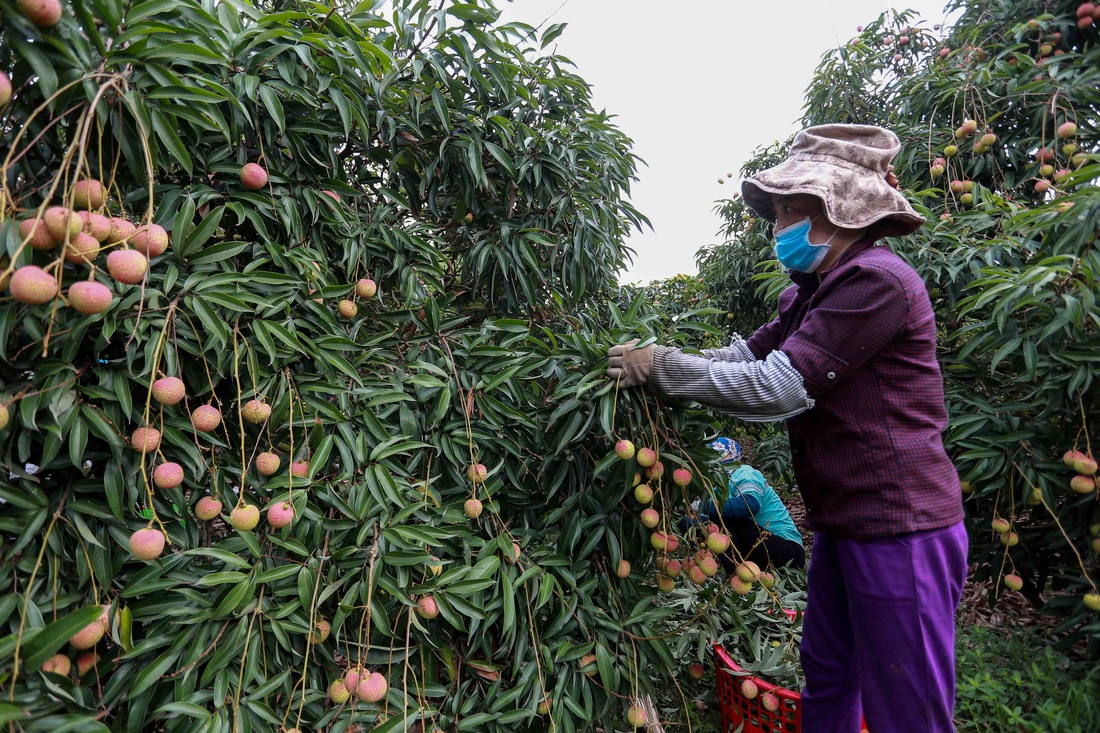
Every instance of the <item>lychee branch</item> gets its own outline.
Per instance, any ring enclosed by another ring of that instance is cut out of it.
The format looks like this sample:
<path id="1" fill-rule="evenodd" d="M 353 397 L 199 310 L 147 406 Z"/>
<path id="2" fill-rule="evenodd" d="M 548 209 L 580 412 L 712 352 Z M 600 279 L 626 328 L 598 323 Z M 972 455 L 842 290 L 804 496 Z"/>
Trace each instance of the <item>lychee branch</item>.
<path id="1" fill-rule="evenodd" d="M 1020 474 L 1028 484 L 1032 491 L 1037 493 L 1043 506 L 1047 509 L 1059 531 L 1076 557 L 1084 577 L 1094 591 L 1098 590 L 1096 585 L 1088 573 L 1083 558 L 1064 528 L 1056 515 L 1047 503 L 1044 495 L 1031 481 L 1014 460 L 1012 465 Z"/>

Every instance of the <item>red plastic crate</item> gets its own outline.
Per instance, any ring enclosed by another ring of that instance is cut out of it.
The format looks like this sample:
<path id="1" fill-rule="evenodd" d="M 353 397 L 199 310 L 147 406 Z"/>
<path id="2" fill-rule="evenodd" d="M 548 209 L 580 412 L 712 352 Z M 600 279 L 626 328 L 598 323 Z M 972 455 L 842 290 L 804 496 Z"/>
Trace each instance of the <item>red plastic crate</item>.
<path id="1" fill-rule="evenodd" d="M 718 698 L 723 733 L 801 733 L 801 719 L 800 694 L 777 686 L 757 677 L 742 673 L 742 669 L 719 644 L 715 644 L 714 649 Z M 739 686 L 746 679 L 750 679 L 756 684 L 759 694 L 751 700 L 743 696 Z M 772 693 L 778 699 L 779 705 L 775 711 L 768 711 L 763 707 L 762 698 L 765 693 Z M 860 733 L 867 733 L 866 723 L 861 723 Z"/>

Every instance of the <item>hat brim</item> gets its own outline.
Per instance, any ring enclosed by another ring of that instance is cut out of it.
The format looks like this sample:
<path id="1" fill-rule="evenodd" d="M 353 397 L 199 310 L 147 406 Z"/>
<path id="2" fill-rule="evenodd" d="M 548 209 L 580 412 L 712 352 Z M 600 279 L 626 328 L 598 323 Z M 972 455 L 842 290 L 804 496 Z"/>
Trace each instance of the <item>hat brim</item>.
<path id="1" fill-rule="evenodd" d="M 770 195 L 813 195 L 822 200 L 826 217 L 835 225 L 851 229 L 867 229 L 877 237 L 907 235 L 919 229 L 924 221 L 900 191 L 887 184 L 883 177 L 861 173 L 855 168 L 839 164 L 831 156 L 802 156 L 797 160 L 789 159 L 773 167 L 761 171 L 741 184 L 744 201 L 760 216 L 774 222 L 777 216 Z"/>

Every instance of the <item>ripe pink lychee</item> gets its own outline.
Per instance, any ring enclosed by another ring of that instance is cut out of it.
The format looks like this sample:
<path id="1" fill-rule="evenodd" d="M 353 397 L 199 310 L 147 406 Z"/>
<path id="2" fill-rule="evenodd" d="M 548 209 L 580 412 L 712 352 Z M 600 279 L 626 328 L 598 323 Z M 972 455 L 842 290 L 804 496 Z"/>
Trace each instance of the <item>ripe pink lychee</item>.
<path id="1" fill-rule="evenodd" d="M 1063 139 L 1073 138 L 1077 131 L 1077 125 L 1072 122 L 1066 122 L 1057 127 L 1057 137 Z"/>
<path id="2" fill-rule="evenodd" d="M 674 579 L 679 576 L 682 570 L 682 563 L 678 560 L 672 559 L 664 563 L 663 571 L 666 576 Z"/>
<path id="3" fill-rule="evenodd" d="M 466 472 L 468 478 L 475 484 L 480 484 L 484 482 L 487 476 L 487 468 L 482 464 L 477 464 L 468 466 Z"/>
<path id="4" fill-rule="evenodd" d="M 699 680 L 703 678 L 706 673 L 702 664 L 698 662 L 694 662 L 689 665 L 689 672 L 694 679 Z"/>
<path id="5" fill-rule="evenodd" d="M 1051 187 L 1051 183 L 1045 180 L 1037 180 L 1034 185 L 1034 190 L 1038 193 L 1042 194 L 1048 192 Z"/>
<path id="6" fill-rule="evenodd" d="M 1063 461 L 1065 465 L 1072 468 L 1078 459 L 1086 457 L 1086 454 L 1076 450 L 1068 450 L 1063 457 Z"/>
<path id="7" fill-rule="evenodd" d="M 305 460 L 301 461 L 292 461 L 290 467 L 290 472 L 292 476 L 302 478 L 307 478 L 309 474 L 309 462 Z"/>
<path id="8" fill-rule="evenodd" d="M 330 622 L 324 619 L 317 619 L 314 624 L 314 629 L 310 634 L 310 639 L 312 643 L 317 644 L 325 642 L 331 633 L 331 626 Z"/>
<path id="9" fill-rule="evenodd" d="M 681 487 L 685 487 L 689 485 L 692 479 L 692 473 L 687 468 L 679 468 L 674 470 L 672 476 L 674 484 Z"/>
<path id="10" fill-rule="evenodd" d="M 10 79 L 6 73 L 0 71 L 0 106 L 6 105 L 11 99 L 13 92 L 12 84 Z"/>
<path id="11" fill-rule="evenodd" d="M 506 554 L 504 558 L 507 563 L 514 565 L 518 562 L 521 556 L 521 548 L 519 544 L 513 541 L 512 546 L 512 551 L 510 555 Z"/>
<path id="12" fill-rule="evenodd" d="M 579 662 L 581 671 L 588 676 L 592 677 L 596 675 L 598 671 L 597 662 L 597 656 L 594 654 L 586 654 L 580 658 Z"/>
<path id="13" fill-rule="evenodd" d="M 154 453 L 159 447 L 161 440 L 161 434 L 159 430 L 149 427 L 140 427 L 133 431 L 131 438 L 131 444 L 135 450 L 144 453 Z"/>
<path id="14" fill-rule="evenodd" d="M 75 264 L 91 264 L 100 250 L 100 242 L 91 235 L 81 231 L 71 238 L 65 245 L 64 256 L 65 261 Z"/>
<path id="15" fill-rule="evenodd" d="M 366 674 L 362 667 L 354 667 L 348 669 L 345 673 L 343 680 L 345 687 L 350 694 L 358 696 L 357 690 L 360 679 L 366 679 Z"/>
<path id="16" fill-rule="evenodd" d="M 149 561 L 156 559 L 162 553 L 165 543 L 165 536 L 159 529 L 149 528 L 144 528 L 133 533 L 129 540 L 129 546 L 132 554 L 140 560 Z"/>
<path id="17" fill-rule="evenodd" d="M 86 652 L 77 658 L 77 674 L 81 677 L 94 669 L 100 660 L 99 655 L 94 652 Z"/>
<path id="18" fill-rule="evenodd" d="M 1080 455 L 1074 458 L 1072 467 L 1080 474 L 1088 476 L 1096 475 L 1098 468 L 1097 462 L 1091 457 L 1087 455 Z"/>
<path id="19" fill-rule="evenodd" d="M 658 460 L 651 466 L 646 468 L 646 475 L 649 480 L 658 480 L 663 476 L 664 470 L 664 466 L 662 462 Z"/>
<path id="20" fill-rule="evenodd" d="M 641 504 L 649 504 L 653 499 L 654 493 L 651 487 L 646 484 L 642 484 L 635 488 L 634 493 L 635 500 Z"/>
<path id="21" fill-rule="evenodd" d="M 68 291 L 69 304 L 80 313 L 87 315 L 102 313 L 112 305 L 113 297 L 111 290 L 101 283 L 94 281 L 82 281 L 73 284 Z"/>
<path id="22" fill-rule="evenodd" d="M 261 166 L 255 163 L 247 163 L 241 169 L 239 175 L 240 180 L 243 186 L 249 190 L 255 191 L 263 188 L 268 183 L 268 175 L 266 170 Z"/>
<path id="23" fill-rule="evenodd" d="M 688 569 L 687 573 L 690 580 L 697 585 L 701 585 L 706 582 L 707 576 L 701 567 L 697 565 L 691 565 Z"/>
<path id="24" fill-rule="evenodd" d="M 470 498 L 464 504 L 464 512 L 467 517 L 471 519 L 477 519 L 482 514 L 483 508 L 482 502 L 475 498 Z"/>
<path id="25" fill-rule="evenodd" d="M 673 579 L 662 573 L 658 573 L 655 580 L 658 590 L 662 593 L 671 593 L 675 587 L 675 582 Z"/>
<path id="26" fill-rule="evenodd" d="M 706 577 L 712 577 L 718 573 L 718 565 L 716 560 L 713 556 L 709 554 L 696 560 L 698 566 Z"/>
<path id="27" fill-rule="evenodd" d="M 628 708 L 626 715 L 627 722 L 635 729 L 645 727 L 648 721 L 645 710 L 640 706 L 632 706 Z"/>
<path id="28" fill-rule="evenodd" d="M 779 698 L 774 694 L 770 692 L 762 694 L 761 698 L 761 704 L 764 709 L 770 712 L 774 712 L 779 709 L 780 705 Z"/>
<path id="29" fill-rule="evenodd" d="M 728 535 L 719 532 L 709 534 L 706 541 L 707 548 L 712 552 L 716 554 L 724 553 L 730 547 L 730 539 Z"/>
<path id="30" fill-rule="evenodd" d="M 357 315 L 358 309 L 357 305 L 352 300 L 340 300 L 337 307 L 338 313 L 343 319 L 352 319 Z"/>
<path id="31" fill-rule="evenodd" d="M 349 700 L 350 694 L 345 684 L 342 680 L 334 680 L 328 688 L 328 697 L 331 702 L 338 705 L 344 704 Z"/>
<path id="32" fill-rule="evenodd" d="M 174 405 L 180 402 L 185 396 L 185 385 L 178 377 L 165 377 L 160 379 L 155 380 L 152 385 L 152 398 L 162 405 Z"/>
<path id="33" fill-rule="evenodd" d="M 74 206 L 81 209 L 101 209 L 107 202 L 107 190 L 103 183 L 94 179 L 83 179 L 76 182 L 72 188 Z"/>
<path id="34" fill-rule="evenodd" d="M 420 598 L 417 602 L 416 612 L 422 618 L 430 620 L 436 618 L 439 614 L 439 608 L 433 596 L 429 594 Z"/>
<path id="35" fill-rule="evenodd" d="M 83 225 L 78 215 L 66 207 L 55 206 L 46 209 L 43 216 L 44 222 L 49 233 L 58 241 L 62 241 L 68 236 L 74 236 L 81 231 Z"/>
<path id="36" fill-rule="evenodd" d="M 138 227 L 124 218 L 110 218 L 110 231 L 105 241 L 109 244 L 121 244 L 127 242 L 135 233 Z"/>
<path id="37" fill-rule="evenodd" d="M 239 531 L 251 531 L 257 526 L 260 518 L 260 509 L 254 505 L 244 504 L 246 505 L 237 506 L 231 511 L 229 519 L 230 524 Z"/>
<path id="38" fill-rule="evenodd" d="M 650 542 L 653 549 L 660 551 L 667 550 L 668 540 L 668 535 L 663 532 L 654 532 L 650 537 Z"/>
<path id="39" fill-rule="evenodd" d="M 24 304 L 35 305 L 43 304 L 52 301 L 58 294 L 58 285 L 56 279 L 50 274 L 35 265 L 26 265 L 15 270 L 9 284 L 9 290 L 14 299 Z"/>
<path id="40" fill-rule="evenodd" d="M 1092 476 L 1077 475 L 1072 478 L 1070 482 L 1070 489 L 1079 494 L 1087 494 L 1093 492 L 1097 486 L 1095 480 Z"/>
<path id="41" fill-rule="evenodd" d="M 1009 590 L 1018 591 L 1023 587 L 1023 581 L 1020 576 L 1013 574 L 1004 575 L 1004 581 L 1005 587 L 1009 589 Z"/>
<path id="42" fill-rule="evenodd" d="M 195 508 L 195 517 L 202 521 L 210 521 L 216 518 L 220 515 L 222 507 L 222 503 L 217 499 L 211 496 L 205 496 L 200 499 Z"/>
<path id="43" fill-rule="evenodd" d="M 746 679 L 742 681 L 740 688 L 741 694 L 747 699 L 755 699 L 759 692 L 758 687 L 755 682 L 750 679 Z"/>
<path id="44" fill-rule="evenodd" d="M 45 661 L 42 665 L 42 671 L 48 673 L 56 674 L 65 677 L 70 675 L 72 666 L 69 658 L 62 654 L 55 654 Z"/>
<path id="45" fill-rule="evenodd" d="M 626 559 L 621 559 L 616 570 L 617 577 L 622 578 L 628 578 L 631 572 L 631 564 Z"/>
<path id="46" fill-rule="evenodd" d="M 257 472 L 264 476 L 272 476 L 277 472 L 281 462 L 279 456 L 272 452 L 261 452 L 256 458 L 256 464 Z"/>
<path id="47" fill-rule="evenodd" d="M 775 581 L 775 576 L 768 572 L 761 572 L 759 579 L 759 583 L 765 588 L 770 590 L 774 587 Z"/>
<path id="48" fill-rule="evenodd" d="M 365 679 L 361 679 L 357 687 L 358 697 L 364 701 L 370 703 L 377 703 L 385 697 L 388 690 L 388 683 L 384 676 L 377 672 L 372 672 Z"/>
<path id="49" fill-rule="evenodd" d="M 253 399 L 246 403 L 241 410 L 241 414 L 244 420 L 253 424 L 261 424 L 270 417 L 272 410 L 271 406 L 259 400 Z"/>
<path id="50" fill-rule="evenodd" d="M 53 248 L 59 243 L 48 230 L 44 220 L 35 218 L 21 220 L 18 226 L 19 233 L 21 240 L 27 240 L 30 247 L 41 250 L 48 250 Z"/>
<path id="51" fill-rule="evenodd" d="M 17 0 L 17 6 L 20 12 L 37 27 L 43 28 L 52 27 L 58 23 L 62 15 L 62 8 L 59 0 Z"/>
<path id="52" fill-rule="evenodd" d="M 340 202 L 342 197 L 337 193 L 331 190 L 323 190 L 322 193 L 334 199 L 335 201 Z"/>
<path id="53" fill-rule="evenodd" d="M 651 529 L 656 527 L 660 520 L 660 515 L 658 511 L 652 508 L 647 508 L 641 512 L 640 518 L 643 525 L 644 526 Z"/>
<path id="54" fill-rule="evenodd" d="M 161 255 L 168 249 L 170 242 L 168 234 L 164 228 L 156 224 L 150 224 L 136 229 L 131 238 L 131 247 L 149 258 Z"/>
<path id="55" fill-rule="evenodd" d="M 549 697 L 541 701 L 537 709 L 538 714 L 544 716 L 549 714 L 552 708 L 552 699 L 553 698 Z"/>
<path id="56" fill-rule="evenodd" d="M 288 502 L 283 501 L 272 505 L 268 510 L 267 517 L 269 525 L 273 528 L 277 529 L 289 526 L 292 522 L 295 516 L 293 506 Z"/>
<path id="57" fill-rule="evenodd" d="M 1054 150 L 1050 147 L 1042 146 L 1035 152 L 1035 159 L 1041 163 L 1047 163 L 1053 160 L 1055 156 Z"/>
<path id="58" fill-rule="evenodd" d="M 98 618 L 86 626 L 71 637 L 69 642 L 72 647 L 79 650 L 85 650 L 94 647 L 103 637 L 105 633 L 105 627 Z"/>
<path id="59" fill-rule="evenodd" d="M 191 413 L 191 421 L 194 428 L 200 432 L 209 432 L 215 430 L 221 423 L 222 417 L 220 411 L 212 405 L 207 404 L 198 407 Z"/>
<path id="60" fill-rule="evenodd" d="M 176 488 L 184 481 L 184 469 L 180 464 L 173 462 L 166 462 L 157 466 L 153 473 L 153 480 L 158 488 L 167 490 Z"/>
<path id="61" fill-rule="evenodd" d="M 131 249 L 123 249 L 110 252 L 107 257 L 107 268 L 110 273 L 117 281 L 127 284 L 136 284 L 141 283 L 148 268 L 148 260 L 142 253 Z"/>
<path id="62" fill-rule="evenodd" d="M 761 571 L 758 565 L 751 560 L 747 560 L 739 565 L 736 570 L 737 576 L 743 581 L 747 583 L 751 583 L 759 580 Z"/>
<path id="63" fill-rule="evenodd" d="M 642 448 L 637 451 L 636 461 L 642 468 L 648 468 L 654 465 L 657 460 L 657 456 L 656 452 L 649 448 Z"/>
<path id="64" fill-rule="evenodd" d="M 617 456 L 623 460 L 628 460 L 634 457 L 635 453 L 635 446 L 631 441 L 623 439 L 618 441 L 615 445 L 614 449 Z"/>
<path id="65" fill-rule="evenodd" d="M 374 297 L 377 292 L 377 285 L 372 279 L 366 278 L 362 278 L 356 283 L 355 290 L 357 296 L 365 299 Z"/>

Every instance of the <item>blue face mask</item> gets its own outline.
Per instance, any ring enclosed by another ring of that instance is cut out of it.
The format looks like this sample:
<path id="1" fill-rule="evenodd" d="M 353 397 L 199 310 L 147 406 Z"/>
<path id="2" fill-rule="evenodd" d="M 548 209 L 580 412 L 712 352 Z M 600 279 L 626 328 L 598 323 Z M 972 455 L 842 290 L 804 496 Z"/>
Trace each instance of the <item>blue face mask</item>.
<path id="1" fill-rule="evenodd" d="M 809 233 L 814 219 L 807 217 L 801 221 L 779 230 L 774 231 L 775 249 L 779 261 L 785 268 L 799 272 L 812 273 L 818 268 L 828 253 L 831 240 L 836 235 L 835 231 L 824 244 L 814 244 L 809 239 Z"/>

